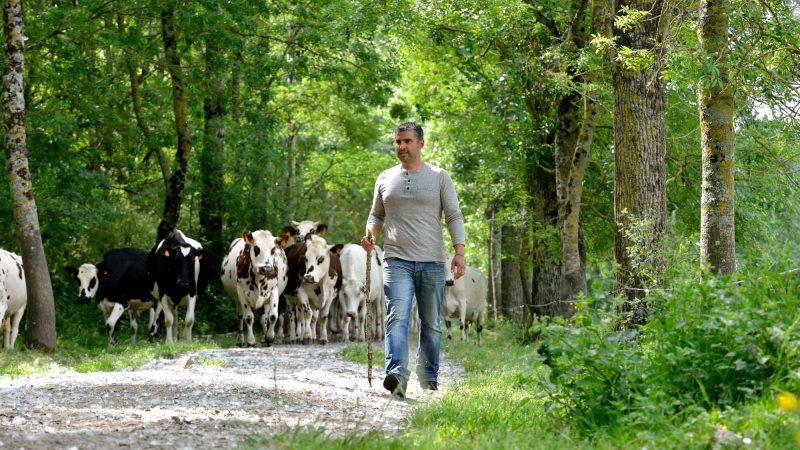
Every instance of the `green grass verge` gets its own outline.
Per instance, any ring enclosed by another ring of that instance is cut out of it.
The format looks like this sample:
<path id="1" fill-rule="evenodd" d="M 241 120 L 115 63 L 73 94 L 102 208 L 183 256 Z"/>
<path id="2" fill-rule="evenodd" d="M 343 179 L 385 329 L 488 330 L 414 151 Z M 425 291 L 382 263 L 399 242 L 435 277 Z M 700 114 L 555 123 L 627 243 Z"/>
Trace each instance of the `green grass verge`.
<path id="1" fill-rule="evenodd" d="M 797 447 L 795 436 L 800 430 L 800 413 L 789 414 L 777 411 L 770 393 L 760 400 L 735 409 L 708 412 L 702 409 L 665 416 L 662 405 L 653 405 L 652 411 L 644 410 L 625 423 L 583 432 L 571 422 L 570 414 L 549 401 L 546 390 L 554 388 L 549 384 L 547 370 L 541 365 L 534 346 L 521 345 L 518 338 L 519 331 L 508 325 L 499 325 L 485 329 L 483 345 L 479 347 L 473 343 L 445 342 L 442 348 L 446 355 L 466 370 L 466 377 L 439 399 L 418 405 L 412 412 L 406 430 L 398 435 L 383 435 L 377 432 L 331 437 L 330 431 L 318 428 L 293 429 L 251 438 L 243 447 L 250 449 L 270 448 L 281 449 L 304 448 L 335 449 L 402 449 L 413 448 L 430 449 L 471 448 L 486 449 L 594 449 L 649 448 L 683 449 L 734 448 L 716 445 L 714 435 L 725 428 L 751 443 L 745 447 L 788 449 Z M 345 348 L 341 354 L 349 360 L 366 363 L 364 344 L 355 344 Z M 376 348 L 373 361 L 380 361 L 384 354 Z"/>
<path id="2" fill-rule="evenodd" d="M 0 375 L 15 377 L 36 374 L 51 374 L 71 371 L 84 372 L 113 371 L 139 367 L 156 359 L 174 358 L 183 353 L 212 348 L 228 347 L 234 345 L 234 338 L 229 336 L 215 337 L 211 339 L 195 339 L 192 343 L 180 342 L 174 344 L 150 343 L 144 339 L 136 344 L 130 344 L 127 337 L 120 339 L 120 343 L 114 347 L 107 347 L 105 336 L 93 335 L 82 335 L 78 336 L 59 336 L 56 351 L 52 353 L 43 353 L 24 349 L 18 341 L 17 350 L 0 352 Z M 218 362 L 209 360 L 207 364 L 218 364 Z"/>

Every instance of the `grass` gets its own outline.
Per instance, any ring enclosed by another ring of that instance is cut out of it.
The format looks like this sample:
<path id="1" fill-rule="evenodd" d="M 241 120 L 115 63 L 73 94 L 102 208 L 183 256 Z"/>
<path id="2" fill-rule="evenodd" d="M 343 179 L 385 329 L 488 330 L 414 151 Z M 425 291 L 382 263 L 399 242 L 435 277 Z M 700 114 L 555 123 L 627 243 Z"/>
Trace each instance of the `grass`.
<path id="1" fill-rule="evenodd" d="M 149 343 L 145 338 L 134 344 L 130 344 L 128 335 L 118 337 L 120 343 L 113 347 L 108 347 L 106 338 L 98 334 L 93 335 L 84 333 L 76 335 L 59 335 L 55 352 L 48 354 L 24 349 L 17 341 L 17 351 L 0 351 L 0 375 L 15 377 L 36 374 L 49 374 L 73 371 L 84 373 L 102 371 L 113 371 L 139 367 L 153 360 L 174 358 L 183 353 L 212 348 L 228 347 L 234 344 L 233 338 L 229 336 L 214 337 L 210 339 L 196 338 L 192 343 L 178 342 L 173 344 Z M 218 365 L 218 361 L 204 359 L 203 364 Z"/>
<path id="2" fill-rule="evenodd" d="M 520 344 L 519 331 L 511 326 L 502 324 L 485 329 L 483 346 L 455 341 L 443 343 L 443 352 L 466 370 L 466 377 L 439 399 L 419 405 L 413 410 L 405 431 L 397 435 L 384 435 L 374 432 L 336 436 L 321 428 L 293 429 L 251 438 L 244 446 L 250 449 L 270 448 L 371 449 L 404 449 L 409 448 L 432 449 L 467 448 L 488 449 L 607 449 L 630 448 L 728 448 L 714 445 L 714 434 L 721 429 L 727 429 L 752 442 L 748 448 L 797 448 L 795 436 L 800 430 L 800 413 L 784 413 L 776 410 L 772 393 L 759 400 L 734 409 L 710 412 L 700 409 L 665 415 L 657 404 L 653 412 L 643 411 L 641 415 L 621 424 L 583 432 L 571 423 L 570 414 L 548 400 L 547 389 L 551 389 L 547 370 L 540 362 L 534 347 Z M 347 359 L 365 363 L 365 345 L 355 344 L 344 349 L 342 353 Z M 376 350 L 373 361 L 380 361 Z"/>

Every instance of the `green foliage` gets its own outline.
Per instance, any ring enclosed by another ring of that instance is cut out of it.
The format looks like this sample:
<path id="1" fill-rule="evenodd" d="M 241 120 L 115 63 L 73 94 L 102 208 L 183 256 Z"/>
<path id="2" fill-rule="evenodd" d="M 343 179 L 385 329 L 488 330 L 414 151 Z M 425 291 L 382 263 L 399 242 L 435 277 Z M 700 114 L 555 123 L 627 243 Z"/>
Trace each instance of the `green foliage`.
<path id="1" fill-rule="evenodd" d="M 340 355 L 346 360 L 362 364 L 367 364 L 367 347 L 365 343 L 359 344 L 351 344 L 341 350 Z M 382 379 L 380 376 L 382 367 L 385 360 L 385 354 L 382 342 L 372 342 L 373 362 L 373 376 L 377 379 Z"/>
<path id="2" fill-rule="evenodd" d="M 651 321 L 635 330 L 614 331 L 615 318 L 602 298 L 582 302 L 571 323 L 536 323 L 533 330 L 546 336 L 538 351 L 551 369 L 549 395 L 555 406 L 581 429 L 588 430 L 675 415 L 678 419 L 704 411 L 733 407 L 760 399 L 772 386 L 795 381 L 792 374 L 797 370 L 800 347 L 799 319 L 796 313 L 800 293 L 795 279 L 779 272 L 753 270 L 741 285 L 711 276 L 690 277 L 674 282 L 672 291 L 654 290 L 647 301 L 652 305 Z"/>

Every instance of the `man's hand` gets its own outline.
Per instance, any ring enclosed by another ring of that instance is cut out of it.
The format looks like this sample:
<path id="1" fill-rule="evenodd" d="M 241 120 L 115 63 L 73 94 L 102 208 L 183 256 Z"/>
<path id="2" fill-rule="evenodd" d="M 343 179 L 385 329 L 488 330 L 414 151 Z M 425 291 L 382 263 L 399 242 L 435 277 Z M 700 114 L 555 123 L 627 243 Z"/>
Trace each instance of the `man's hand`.
<path id="1" fill-rule="evenodd" d="M 362 246 L 367 253 L 370 253 L 374 248 L 376 244 L 375 238 L 373 234 L 369 234 L 362 237 L 360 242 Z"/>
<path id="2" fill-rule="evenodd" d="M 453 259 L 451 265 L 451 270 L 454 274 L 454 278 L 457 279 L 461 278 L 465 273 L 466 267 L 465 260 L 464 256 L 460 254 L 456 254 Z"/>

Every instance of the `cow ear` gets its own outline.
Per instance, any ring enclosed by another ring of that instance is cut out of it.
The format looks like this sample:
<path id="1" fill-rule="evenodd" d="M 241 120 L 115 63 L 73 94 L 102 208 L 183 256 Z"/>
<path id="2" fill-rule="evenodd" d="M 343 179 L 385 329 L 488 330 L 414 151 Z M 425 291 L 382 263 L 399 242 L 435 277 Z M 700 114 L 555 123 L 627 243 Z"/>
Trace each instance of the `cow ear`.
<path id="1" fill-rule="evenodd" d="M 199 262 L 200 261 L 204 258 L 204 254 L 205 253 L 201 252 L 197 254 L 197 258 Z"/>
<path id="2" fill-rule="evenodd" d="M 337 256 L 342 249 L 344 245 L 342 244 L 335 244 L 330 247 L 329 250 L 331 254 L 336 254 Z"/>
<path id="3" fill-rule="evenodd" d="M 253 237 L 252 233 L 248 230 L 247 230 L 243 232 L 243 239 L 246 244 L 251 245 L 253 242 Z"/>
<path id="4" fill-rule="evenodd" d="M 171 256 L 170 255 L 169 249 L 165 248 L 164 248 L 162 252 L 163 256 L 167 257 Z"/>
<path id="5" fill-rule="evenodd" d="M 318 224 L 316 230 L 317 234 L 323 237 L 325 237 L 327 233 L 327 230 L 328 228 L 326 224 Z"/>
<path id="6" fill-rule="evenodd" d="M 288 241 L 288 237 L 285 235 L 279 235 L 281 236 L 275 238 L 275 245 L 280 246 L 282 249 Z"/>
<path id="7" fill-rule="evenodd" d="M 77 276 L 78 274 L 78 269 L 72 266 L 67 266 L 64 268 L 67 273 L 72 276 Z"/>

